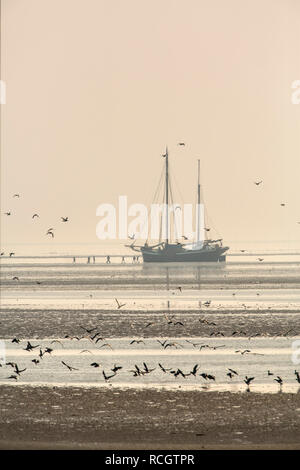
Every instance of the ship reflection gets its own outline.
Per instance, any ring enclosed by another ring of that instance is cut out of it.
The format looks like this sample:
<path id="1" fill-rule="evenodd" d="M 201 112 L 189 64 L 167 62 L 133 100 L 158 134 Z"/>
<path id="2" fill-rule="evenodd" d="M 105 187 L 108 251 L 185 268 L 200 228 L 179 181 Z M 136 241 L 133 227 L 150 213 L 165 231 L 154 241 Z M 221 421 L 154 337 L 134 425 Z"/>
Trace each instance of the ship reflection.
<path id="1" fill-rule="evenodd" d="M 162 284 L 166 286 L 166 290 L 174 289 L 174 287 L 184 289 L 184 283 L 189 285 L 194 284 L 201 290 L 201 280 L 203 279 L 207 280 L 211 276 L 223 278 L 226 271 L 226 263 L 202 263 L 171 263 L 144 263 L 142 269 L 144 275 L 148 277 L 154 278 Z"/>

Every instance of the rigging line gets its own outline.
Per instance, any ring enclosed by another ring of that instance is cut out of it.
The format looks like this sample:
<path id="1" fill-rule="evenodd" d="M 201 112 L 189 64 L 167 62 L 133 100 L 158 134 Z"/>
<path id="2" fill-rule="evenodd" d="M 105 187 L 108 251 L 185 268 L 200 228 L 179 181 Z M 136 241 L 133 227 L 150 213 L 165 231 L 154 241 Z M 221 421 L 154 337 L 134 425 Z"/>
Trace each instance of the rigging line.
<path id="1" fill-rule="evenodd" d="M 180 190 L 180 187 L 177 181 L 177 177 L 176 179 L 175 174 L 172 170 L 172 174 L 171 177 L 174 181 L 176 189 L 178 190 L 179 196 L 181 200 L 182 206 L 184 203 L 184 199 Z"/>
<path id="2" fill-rule="evenodd" d="M 161 188 L 163 175 L 164 175 L 164 168 L 162 168 L 161 173 L 158 184 L 155 191 L 154 196 L 152 200 L 152 203 L 155 203 L 159 195 L 159 192 Z M 142 232 L 145 226 L 146 222 L 148 222 L 148 220 L 145 220 L 143 224 L 141 226 L 141 232 Z M 149 226 L 148 228 L 148 235 L 146 240 L 148 243 L 149 235 Z M 149 208 L 149 205 L 148 206 Z"/>
<path id="3" fill-rule="evenodd" d="M 173 217 L 174 229 L 175 240 L 178 241 L 178 231 L 176 221 L 176 216 L 175 212 L 176 208 L 174 208 L 175 203 L 174 201 L 172 187 L 170 182 L 169 181 L 169 186 L 171 198 L 170 198 L 171 200 L 173 209 L 172 213 Z"/>
<path id="4" fill-rule="evenodd" d="M 202 196 L 204 198 L 202 198 L 204 206 L 205 214 L 205 218 L 209 223 L 209 228 L 212 228 L 217 235 L 217 238 L 221 238 L 221 237 L 220 233 L 216 227 L 212 218 L 210 217 L 206 208 L 204 197 Z M 211 238 L 210 236 L 209 238 Z"/>

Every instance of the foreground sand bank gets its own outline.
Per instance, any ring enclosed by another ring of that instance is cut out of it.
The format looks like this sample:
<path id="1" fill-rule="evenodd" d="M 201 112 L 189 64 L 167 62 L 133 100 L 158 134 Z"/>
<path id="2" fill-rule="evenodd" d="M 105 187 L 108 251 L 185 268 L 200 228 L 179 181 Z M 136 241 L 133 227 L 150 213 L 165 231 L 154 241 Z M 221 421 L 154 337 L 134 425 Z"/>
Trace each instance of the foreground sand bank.
<path id="1" fill-rule="evenodd" d="M 154 390 L 122 389 L 108 386 L 99 388 L 10 386 L 2 385 L 0 389 L 0 448 L 5 449 L 161 449 L 296 449 L 300 449 L 300 393 L 294 394 L 282 393 L 272 394 L 215 392 Z"/>

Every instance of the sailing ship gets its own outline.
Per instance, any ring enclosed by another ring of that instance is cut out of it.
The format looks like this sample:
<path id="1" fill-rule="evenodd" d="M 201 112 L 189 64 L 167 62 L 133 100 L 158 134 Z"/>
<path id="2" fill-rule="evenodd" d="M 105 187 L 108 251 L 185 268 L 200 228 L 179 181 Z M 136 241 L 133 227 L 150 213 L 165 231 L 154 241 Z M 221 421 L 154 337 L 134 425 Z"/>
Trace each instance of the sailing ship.
<path id="1" fill-rule="evenodd" d="M 157 262 L 155 263 L 176 262 L 222 262 L 226 261 L 226 255 L 224 254 L 230 247 L 224 246 L 221 238 L 215 240 L 206 238 L 206 233 L 204 228 L 205 237 L 201 241 L 200 236 L 201 231 L 200 222 L 200 209 L 201 205 L 200 192 L 200 161 L 198 160 L 197 209 L 198 207 L 196 241 L 192 243 L 182 243 L 178 241 L 174 243 L 169 242 L 169 156 L 167 147 L 166 152 L 163 156 L 165 159 L 165 206 L 166 210 L 165 217 L 165 233 L 166 235 L 165 240 L 151 246 L 146 241 L 144 245 L 138 246 L 133 243 L 130 248 L 141 253 L 144 262 L 148 263 Z"/>

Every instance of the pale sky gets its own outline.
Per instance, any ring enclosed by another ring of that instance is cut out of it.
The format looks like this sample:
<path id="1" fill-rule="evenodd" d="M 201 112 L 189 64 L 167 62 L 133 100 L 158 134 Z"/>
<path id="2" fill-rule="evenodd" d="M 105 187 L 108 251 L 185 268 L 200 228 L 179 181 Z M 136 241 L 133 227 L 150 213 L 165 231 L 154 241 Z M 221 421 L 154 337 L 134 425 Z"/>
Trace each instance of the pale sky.
<path id="1" fill-rule="evenodd" d="M 300 0 L 2 0 L 1 37 L 1 79 L 6 82 L 6 104 L 1 106 L 1 243 L 44 242 L 46 229 L 56 227 L 56 243 L 96 243 L 96 207 L 102 203 L 116 203 L 119 195 L 127 195 L 129 203 L 151 203 L 164 162 L 161 156 L 168 144 L 171 166 L 185 202 L 195 202 L 197 178 L 197 158 L 201 159 L 201 177 L 208 214 L 224 241 L 275 241 L 300 242 L 300 114 L 300 105 L 291 104 L 292 83 L 300 78 Z M 67 224 L 61 223 L 60 216 L 70 216 Z M 35 211 L 41 215 L 39 220 L 31 220 Z M 185 148 L 177 146 L 180 141 L 186 142 Z M 262 184 L 256 188 L 253 182 L 261 180 Z M 8 210 L 13 214 L 9 217 L 4 215 Z M 18 192 L 21 198 L 12 198 Z"/>

